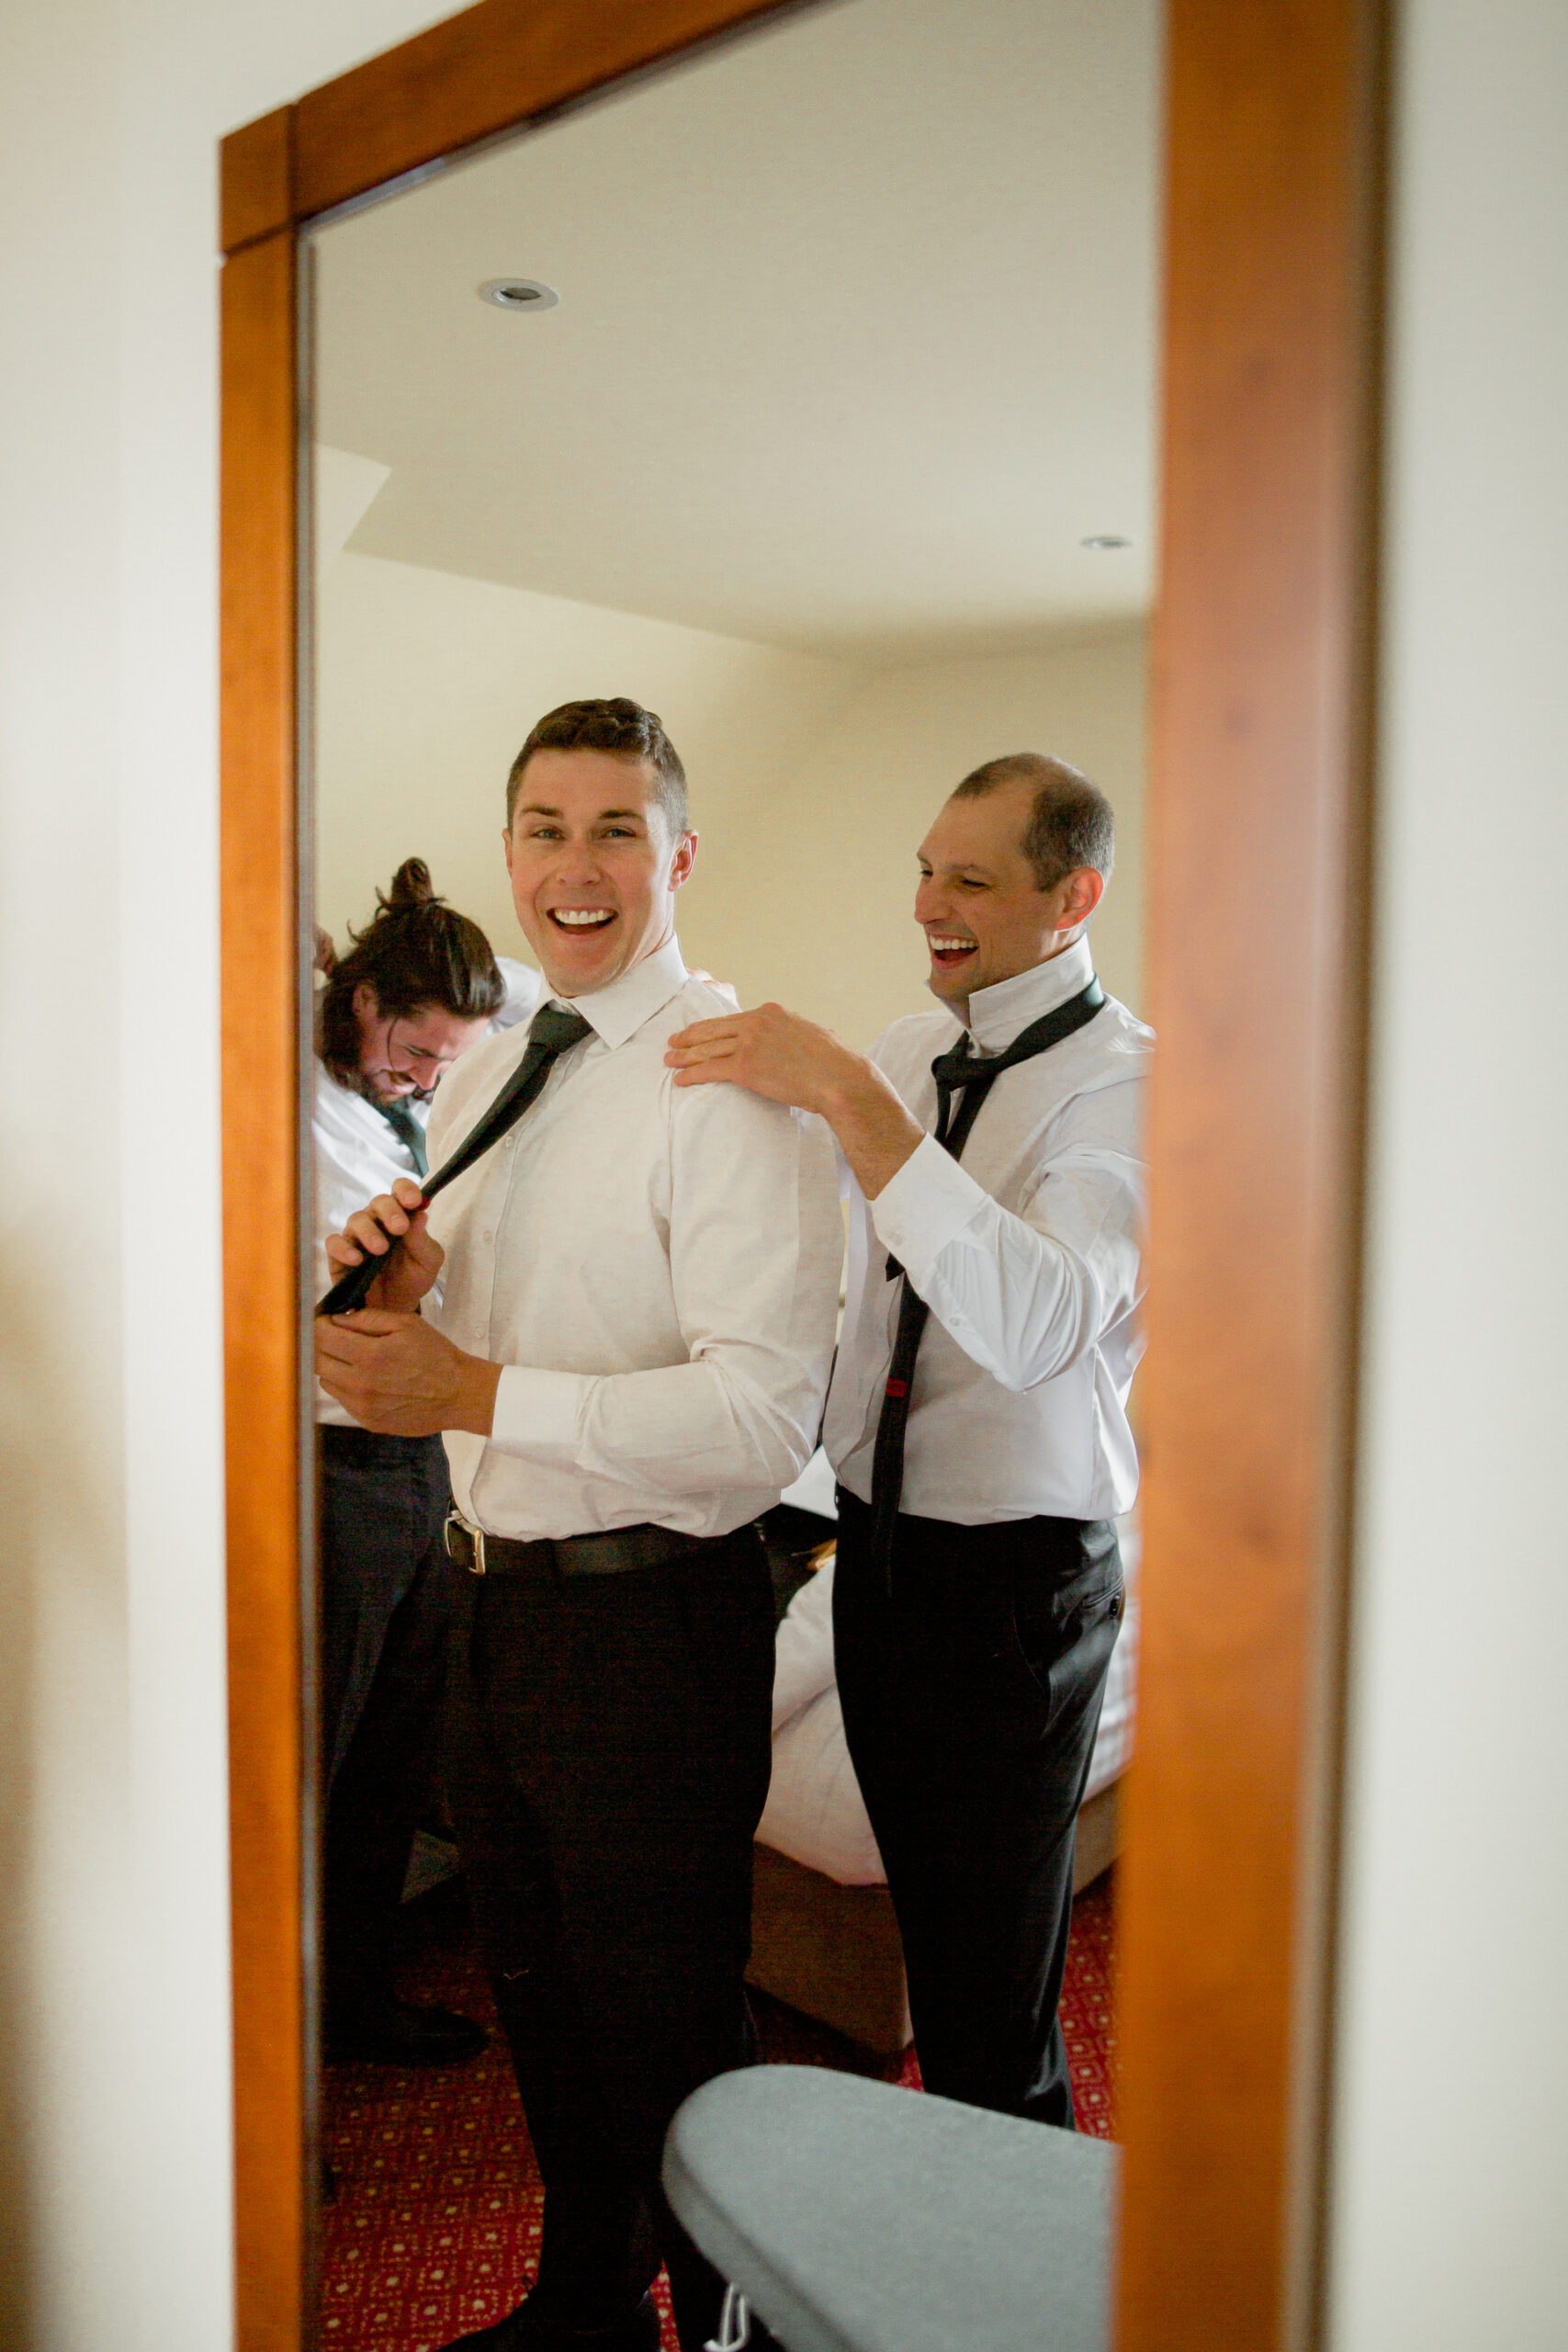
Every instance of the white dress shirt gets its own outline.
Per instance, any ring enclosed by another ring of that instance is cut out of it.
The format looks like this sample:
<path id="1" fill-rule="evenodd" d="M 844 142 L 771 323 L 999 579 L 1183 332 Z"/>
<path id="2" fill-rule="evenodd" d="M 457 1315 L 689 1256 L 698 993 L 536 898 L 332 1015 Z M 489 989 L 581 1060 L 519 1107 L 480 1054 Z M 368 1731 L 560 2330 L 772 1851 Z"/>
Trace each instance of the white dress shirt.
<path id="1" fill-rule="evenodd" d="M 1142 1124 L 1153 1033 L 1111 998 L 1093 1019 L 1064 1041 L 997 1080 L 957 1163 L 930 1135 L 870 1204 L 852 1183 L 846 1313 L 823 1439 L 842 1486 L 869 1503 L 875 1438 L 896 1325 L 897 1285 L 884 1272 L 891 1252 L 931 1309 L 917 1358 L 908 1424 L 901 1510 L 968 1526 L 1041 1515 L 1098 1520 L 1130 1508 L 1138 1473 L 1125 1403 L 1143 1344 L 1137 1320 L 1145 1194 Z M 1093 971 L 1087 941 L 969 999 L 969 1034 L 981 1052 L 1001 1053 L 1024 1029 L 1083 989 Z M 959 1038 L 954 1016 L 938 1010 L 894 1023 L 873 1055 L 920 1124 L 934 1129 L 937 1097 L 930 1064 Z"/>
<path id="2" fill-rule="evenodd" d="M 319 1058 L 315 1062 L 311 1115 L 311 1135 L 315 1187 L 313 1306 L 338 1276 L 326 1259 L 325 1238 L 344 1229 L 349 1216 L 389 1190 L 399 1177 L 420 1181 L 415 1158 L 375 1105 L 361 1093 L 336 1081 Z M 317 1382 L 315 1385 L 315 1417 L 318 1422 L 347 1427 L 360 1426 Z"/>
<path id="3" fill-rule="evenodd" d="M 375 1104 L 363 1094 L 336 1081 L 318 1057 L 315 1064 L 311 1119 L 315 1192 L 313 1305 L 338 1276 L 326 1259 L 325 1239 L 343 1229 L 350 1216 L 389 1189 L 399 1177 L 421 1180 L 415 1158 Z M 516 959 L 498 956 L 496 961 L 506 991 L 504 1002 L 488 1024 L 491 1034 L 502 1032 L 531 1017 L 543 989 L 541 974 Z M 347 1427 L 360 1425 L 315 1382 L 315 1417 L 318 1422 Z M 428 1121 L 432 1098 L 412 1095 L 401 1099 L 400 1106 L 423 1127 Z"/>
<path id="4" fill-rule="evenodd" d="M 701 1537 L 725 1533 L 771 1507 L 811 1454 L 833 1341 L 842 1235 L 832 1146 L 822 1125 L 728 1084 L 677 1089 L 662 1057 L 672 1032 L 728 1009 L 722 993 L 690 978 L 673 941 L 602 989 L 572 1001 L 594 1033 L 558 1059 L 535 1106 L 432 1207 L 431 1229 L 448 1253 L 438 1303 L 425 1302 L 429 1318 L 463 1350 L 503 1365 L 490 1440 L 455 1431 L 446 1438 L 457 1508 L 488 1532 L 520 1540 L 569 1536 L 651 1521 Z M 518 1030 L 481 1042 L 440 1084 L 430 1125 L 433 1165 L 448 1155 L 494 1098 L 526 1048 Z"/>

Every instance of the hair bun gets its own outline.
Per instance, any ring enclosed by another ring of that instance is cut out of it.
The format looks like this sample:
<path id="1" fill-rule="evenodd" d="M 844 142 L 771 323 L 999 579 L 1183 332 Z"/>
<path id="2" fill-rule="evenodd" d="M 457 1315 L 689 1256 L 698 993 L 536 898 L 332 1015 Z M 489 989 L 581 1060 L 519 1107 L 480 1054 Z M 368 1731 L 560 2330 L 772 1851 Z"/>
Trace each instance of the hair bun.
<path id="1" fill-rule="evenodd" d="M 378 894 L 381 906 L 389 911 L 401 911 L 435 901 L 429 869 L 422 859 L 411 857 L 401 865 L 393 877 L 388 895 Z"/>
<path id="2" fill-rule="evenodd" d="M 320 1053 L 329 1071 L 342 1085 L 360 1085 L 363 1045 L 355 1001 L 360 987 L 368 988 L 380 1014 L 402 1019 L 434 1009 L 465 1023 L 486 1022 L 502 1006 L 506 990 L 484 934 L 471 920 L 447 906 L 433 890 L 429 870 L 422 859 L 405 859 L 385 892 L 377 890 L 377 911 L 362 931 L 349 926 L 350 949 L 336 961 L 321 999 Z"/>

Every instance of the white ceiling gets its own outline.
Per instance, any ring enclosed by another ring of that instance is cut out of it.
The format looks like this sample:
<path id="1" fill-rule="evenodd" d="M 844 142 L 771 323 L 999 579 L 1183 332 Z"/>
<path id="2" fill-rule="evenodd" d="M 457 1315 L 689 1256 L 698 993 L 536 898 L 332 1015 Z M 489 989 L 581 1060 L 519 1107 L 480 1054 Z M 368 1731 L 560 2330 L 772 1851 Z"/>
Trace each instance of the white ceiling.
<path id="1" fill-rule="evenodd" d="M 596 104 L 319 234 L 317 437 L 390 469 L 348 546 L 375 554 L 812 651 L 956 651 L 1011 646 L 1142 613 L 1152 583 L 1158 41 L 1156 0 L 838 0 Z M 560 290 L 560 306 L 536 316 L 505 314 L 476 299 L 481 282 L 505 274 L 541 277 Z M 1095 532 L 1126 535 L 1130 550 L 1092 554 L 1079 543 Z"/>

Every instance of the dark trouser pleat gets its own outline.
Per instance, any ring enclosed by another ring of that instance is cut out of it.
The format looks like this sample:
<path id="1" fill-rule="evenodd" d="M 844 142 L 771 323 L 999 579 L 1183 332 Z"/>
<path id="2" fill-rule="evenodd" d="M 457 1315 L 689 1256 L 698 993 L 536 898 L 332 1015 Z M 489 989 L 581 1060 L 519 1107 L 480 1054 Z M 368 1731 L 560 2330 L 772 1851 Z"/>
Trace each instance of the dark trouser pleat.
<path id="1" fill-rule="evenodd" d="M 321 1633 L 319 1657 L 321 1774 L 326 1795 L 323 1848 L 323 1949 L 327 2009 L 344 2012 L 389 1997 L 400 1899 L 414 1829 L 429 1806 L 438 1750 L 448 1641 L 459 1582 L 443 1550 L 441 1532 L 449 1501 L 446 1456 L 439 1439 L 397 1439 L 329 1428 L 321 1431 L 322 1498 L 320 1552 Z"/>

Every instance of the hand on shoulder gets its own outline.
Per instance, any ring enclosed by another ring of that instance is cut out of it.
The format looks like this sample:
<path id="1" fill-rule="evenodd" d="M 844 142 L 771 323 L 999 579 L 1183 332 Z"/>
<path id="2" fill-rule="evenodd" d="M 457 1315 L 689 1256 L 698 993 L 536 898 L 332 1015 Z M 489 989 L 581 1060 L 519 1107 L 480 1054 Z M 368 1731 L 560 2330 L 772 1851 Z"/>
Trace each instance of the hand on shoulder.
<path id="1" fill-rule="evenodd" d="M 665 1057 L 678 1087 L 715 1083 L 736 1083 L 770 1100 L 828 1116 L 834 1097 L 868 1065 L 829 1032 L 773 1002 L 745 1012 L 737 1011 L 692 1024 L 671 1035 Z"/>
<path id="2" fill-rule="evenodd" d="M 923 1134 L 884 1074 L 870 1058 L 852 1050 L 826 1029 L 773 1002 L 750 1011 L 695 1023 L 671 1036 L 665 1057 L 678 1087 L 716 1083 L 739 1084 L 763 1098 L 820 1115 L 831 1126 L 867 1196 L 872 1198 L 918 1148 Z"/>

